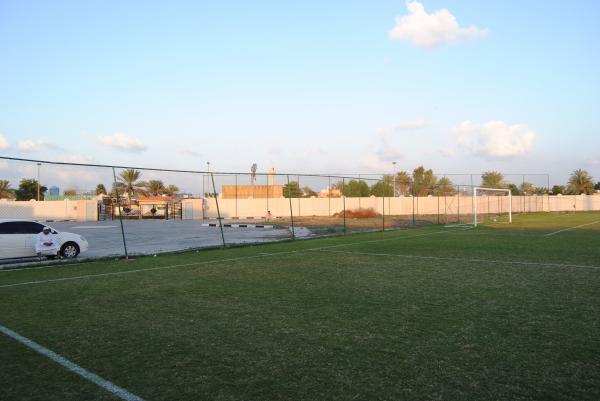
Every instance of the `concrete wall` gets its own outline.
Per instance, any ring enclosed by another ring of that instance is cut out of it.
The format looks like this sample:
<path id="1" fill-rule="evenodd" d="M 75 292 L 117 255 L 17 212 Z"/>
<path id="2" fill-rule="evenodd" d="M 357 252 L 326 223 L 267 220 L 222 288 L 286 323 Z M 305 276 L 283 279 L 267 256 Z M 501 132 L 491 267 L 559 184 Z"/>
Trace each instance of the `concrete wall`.
<path id="1" fill-rule="evenodd" d="M 471 196 L 450 196 L 446 197 L 407 197 L 385 198 L 370 197 L 360 198 L 345 198 L 345 210 L 361 208 L 373 208 L 379 213 L 385 211 L 385 215 L 412 215 L 414 206 L 415 214 L 420 215 L 451 214 L 462 215 L 471 214 L 473 209 L 473 200 Z M 566 195 L 549 196 L 545 195 L 519 196 L 512 196 L 512 209 L 514 213 L 545 211 L 600 211 L 600 194 L 594 195 L 580 195 L 576 196 Z M 265 217 L 270 210 L 272 217 L 286 217 L 290 215 L 290 199 L 285 198 L 257 199 L 226 199 L 218 198 L 221 217 L 228 218 Z M 297 198 L 291 200 L 291 207 L 294 216 L 329 216 L 342 211 L 344 207 L 344 198 Z M 508 211 L 508 197 L 486 196 L 481 196 L 476 199 L 478 213 L 495 213 Z M 217 217 L 216 203 L 214 198 L 209 198 L 205 207 L 205 216 L 209 218 Z"/>
<path id="2" fill-rule="evenodd" d="M 98 209 L 96 200 L 68 200 L 68 199 L 57 201 L 42 201 L 38 202 L 34 200 L 28 201 L 9 201 L 4 199 L 0 201 L 0 218 L 18 218 L 36 220 L 67 220 L 94 221 L 98 221 Z"/>

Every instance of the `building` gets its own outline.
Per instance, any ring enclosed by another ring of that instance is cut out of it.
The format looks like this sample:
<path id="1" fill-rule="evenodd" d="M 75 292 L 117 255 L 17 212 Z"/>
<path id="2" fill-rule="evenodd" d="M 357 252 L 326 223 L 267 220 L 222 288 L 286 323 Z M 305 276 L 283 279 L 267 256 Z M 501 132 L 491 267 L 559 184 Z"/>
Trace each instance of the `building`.
<path id="1" fill-rule="evenodd" d="M 283 193 L 284 185 L 275 184 L 276 175 L 274 166 L 270 166 L 267 183 L 267 185 L 222 185 L 221 197 L 225 199 L 249 199 L 279 198 L 283 197 Z"/>
<path id="2" fill-rule="evenodd" d="M 51 196 L 58 196 L 60 195 L 60 191 L 59 187 L 55 186 L 51 186 L 48 190 L 48 195 Z"/>

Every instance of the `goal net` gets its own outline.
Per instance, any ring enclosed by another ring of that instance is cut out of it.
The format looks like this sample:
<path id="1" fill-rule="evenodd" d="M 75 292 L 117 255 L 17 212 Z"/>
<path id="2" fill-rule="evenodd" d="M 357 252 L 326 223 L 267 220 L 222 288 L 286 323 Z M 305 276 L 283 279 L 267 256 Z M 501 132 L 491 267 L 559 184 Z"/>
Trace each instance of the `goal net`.
<path id="1" fill-rule="evenodd" d="M 512 223 L 512 198 L 510 189 L 498 189 L 479 187 L 473 188 L 473 224 L 476 228 L 477 225 L 487 221 Z"/>

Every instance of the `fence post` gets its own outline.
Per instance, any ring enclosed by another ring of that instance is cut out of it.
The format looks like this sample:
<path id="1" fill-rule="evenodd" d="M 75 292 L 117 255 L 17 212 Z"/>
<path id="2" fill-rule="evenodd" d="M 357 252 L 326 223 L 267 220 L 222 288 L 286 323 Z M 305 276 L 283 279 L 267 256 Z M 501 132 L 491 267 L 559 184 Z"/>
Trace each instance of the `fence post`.
<path id="1" fill-rule="evenodd" d="M 385 230 L 385 187 L 383 187 L 382 206 L 382 232 L 386 231 Z"/>
<path id="2" fill-rule="evenodd" d="M 220 230 L 222 241 L 224 248 L 226 244 L 224 237 L 222 222 L 222 218 L 221 218 L 219 206 L 214 177 L 213 173 L 210 173 L 213 186 L 213 192 L 216 204 L 217 211 Z"/>
<path id="3" fill-rule="evenodd" d="M 122 218 L 122 212 L 120 198 L 119 191 L 117 183 L 115 168 L 113 166 L 112 168 L 114 181 L 114 185 L 116 196 L 117 202 L 117 206 L 119 213 L 119 218 L 121 231 L 125 255 L 125 259 L 128 259 L 128 253 L 125 234 L 124 229 Z"/>
<path id="4" fill-rule="evenodd" d="M 416 226 L 415 213 L 415 199 L 414 182 L 412 186 L 411 185 L 412 201 L 412 226 L 414 227 Z"/>
<path id="5" fill-rule="evenodd" d="M 343 178 L 342 181 L 342 188 L 343 208 L 343 232 L 345 236 L 347 232 L 346 223 L 346 215 L 345 194 L 343 194 L 343 192 L 345 189 L 345 178 Z"/>
<path id="6" fill-rule="evenodd" d="M 291 227 L 292 238 L 294 241 L 295 237 L 295 232 L 293 216 L 293 209 L 292 204 L 291 191 L 289 175 L 287 177 L 288 191 L 288 195 L 290 211 Z"/>

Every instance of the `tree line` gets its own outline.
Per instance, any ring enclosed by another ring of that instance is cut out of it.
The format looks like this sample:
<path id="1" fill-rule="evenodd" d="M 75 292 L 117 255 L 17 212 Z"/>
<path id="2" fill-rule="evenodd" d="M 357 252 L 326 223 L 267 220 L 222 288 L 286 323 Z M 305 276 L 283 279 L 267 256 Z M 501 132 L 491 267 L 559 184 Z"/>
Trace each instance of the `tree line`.
<path id="1" fill-rule="evenodd" d="M 432 170 L 419 166 L 410 173 L 401 171 L 394 175 L 384 175 L 381 179 L 370 185 L 366 180 L 352 179 L 347 182 L 339 180 L 330 190 L 338 190 L 341 195 L 348 197 L 365 197 L 374 196 L 378 197 L 407 196 L 451 196 L 456 194 L 457 186 L 447 177 L 438 178 Z M 494 171 L 485 172 L 481 176 L 480 186 L 491 188 L 510 189 L 513 195 L 554 194 L 592 194 L 596 191 L 600 191 L 600 181 L 594 184 L 594 179 L 586 170 L 577 169 L 570 176 L 568 182 L 564 185 L 555 185 L 550 189 L 543 187 L 538 187 L 529 182 L 523 182 L 519 185 L 506 182 L 504 177 L 501 173 Z M 129 197 L 155 195 L 176 196 L 179 192 L 179 188 L 175 185 L 166 185 L 160 180 L 143 181 L 141 171 L 134 169 L 126 169 L 120 172 L 117 182 L 112 184 L 110 195 L 115 196 L 117 192 L 121 195 L 127 194 Z M 5 198 L 20 200 L 37 199 L 38 183 L 36 179 L 22 179 L 16 189 L 11 188 L 9 180 L 0 180 L 0 199 Z M 310 197 L 319 195 L 314 190 L 306 186 L 301 188 L 297 181 L 292 181 L 284 186 L 283 191 L 284 198 Z M 96 195 L 109 195 L 104 184 L 98 184 L 95 191 Z M 39 185 L 40 199 L 43 200 L 48 188 L 44 185 Z M 75 195 L 76 191 L 72 189 L 66 189 L 62 192 L 66 195 Z"/>
<path id="2" fill-rule="evenodd" d="M 130 197 L 155 195 L 176 196 L 179 192 L 179 188 L 175 185 L 165 185 L 162 180 L 157 180 L 141 181 L 141 171 L 133 169 L 126 169 L 121 171 L 117 179 L 117 182 L 112 184 L 110 195 L 116 196 L 117 191 L 120 196 L 127 195 Z M 38 181 L 35 179 L 22 179 L 16 189 L 11 188 L 9 180 L 0 180 L 0 199 L 4 198 L 13 199 L 20 201 L 27 201 L 33 199 L 37 199 L 38 189 Z M 109 195 L 104 184 L 97 184 L 95 195 Z M 40 200 L 43 200 L 48 190 L 45 185 L 40 185 L 39 190 L 40 196 Z M 76 195 L 77 191 L 73 189 L 66 189 L 62 192 L 65 196 Z"/>

